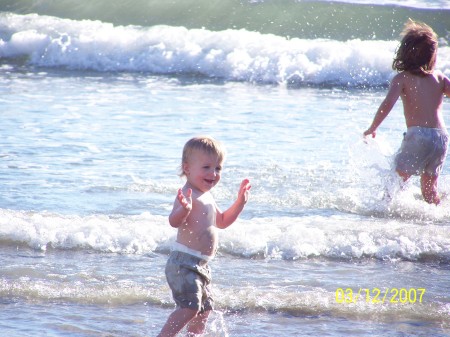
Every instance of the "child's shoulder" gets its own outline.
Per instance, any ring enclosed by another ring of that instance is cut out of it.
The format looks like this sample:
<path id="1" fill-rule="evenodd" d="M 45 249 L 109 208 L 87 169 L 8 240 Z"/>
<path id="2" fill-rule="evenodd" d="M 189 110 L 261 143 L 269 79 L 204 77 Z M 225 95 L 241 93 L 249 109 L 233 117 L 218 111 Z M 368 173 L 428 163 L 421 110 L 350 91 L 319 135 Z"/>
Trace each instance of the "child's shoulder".
<path id="1" fill-rule="evenodd" d="M 432 75 L 439 86 L 443 92 L 447 95 L 449 95 L 450 91 L 450 80 L 442 71 L 438 70 L 434 70 Z"/>
<path id="2" fill-rule="evenodd" d="M 440 71 L 439 70 L 436 76 L 437 76 L 438 81 L 443 89 L 444 94 L 449 97 L 450 97 L 450 80 L 445 74 Z"/>
<path id="3" fill-rule="evenodd" d="M 408 71 L 403 71 L 398 73 L 393 77 L 392 82 L 394 82 L 406 84 L 411 83 L 415 85 L 418 82 L 424 81 L 428 81 L 432 78 L 434 78 L 433 82 L 434 81 L 439 81 L 437 82 L 441 83 L 449 79 L 442 72 L 438 70 L 434 70 L 433 73 L 432 73 L 425 75 L 419 75 L 412 73 Z"/>
<path id="4" fill-rule="evenodd" d="M 418 76 L 414 74 L 409 71 L 405 70 L 405 71 L 398 72 L 394 77 L 393 79 L 400 80 L 410 80 L 418 77 Z"/>
<path id="5" fill-rule="evenodd" d="M 391 81 L 391 85 L 397 85 L 401 86 L 411 81 L 411 77 L 410 79 L 411 74 L 409 72 L 405 71 L 400 71 L 402 72 L 399 72 L 395 75 L 394 76 Z"/>
<path id="6" fill-rule="evenodd" d="M 448 78 L 442 71 L 438 70 L 435 70 L 433 73 L 433 74 L 439 81 L 443 81 L 447 80 L 448 82 Z"/>
<path id="7" fill-rule="evenodd" d="M 396 73 L 392 79 L 392 81 L 405 81 L 409 80 L 414 77 L 416 76 L 411 73 L 412 72 L 406 71 L 401 71 L 397 73 Z"/>

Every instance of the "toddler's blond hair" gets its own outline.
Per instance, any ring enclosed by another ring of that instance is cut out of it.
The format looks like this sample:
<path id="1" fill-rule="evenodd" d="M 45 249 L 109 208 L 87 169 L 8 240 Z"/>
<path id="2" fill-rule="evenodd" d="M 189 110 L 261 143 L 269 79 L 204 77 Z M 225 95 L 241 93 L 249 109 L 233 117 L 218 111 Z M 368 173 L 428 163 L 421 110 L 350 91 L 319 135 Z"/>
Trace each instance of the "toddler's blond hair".
<path id="1" fill-rule="evenodd" d="M 222 144 L 218 141 L 208 136 L 197 136 L 199 137 L 194 137 L 189 140 L 184 146 L 182 156 L 182 161 L 180 169 L 180 176 L 182 177 L 186 175 L 183 169 L 183 164 L 188 162 L 188 160 L 194 150 L 199 150 L 209 154 L 217 155 L 220 162 L 223 163 L 225 156 L 225 150 Z"/>

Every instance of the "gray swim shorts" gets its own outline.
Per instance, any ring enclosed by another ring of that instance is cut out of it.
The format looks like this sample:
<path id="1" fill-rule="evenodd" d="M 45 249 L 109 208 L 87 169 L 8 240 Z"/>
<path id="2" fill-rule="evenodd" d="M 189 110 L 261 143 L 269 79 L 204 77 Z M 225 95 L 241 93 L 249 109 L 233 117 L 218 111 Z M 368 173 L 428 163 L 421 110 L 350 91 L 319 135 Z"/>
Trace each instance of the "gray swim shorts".
<path id="1" fill-rule="evenodd" d="M 426 173 L 435 176 L 439 176 L 446 158 L 449 139 L 449 135 L 445 129 L 430 128 L 413 126 L 407 129 L 399 151 L 395 159 L 396 170 L 412 175 L 419 175 Z"/>
<path id="2" fill-rule="evenodd" d="M 176 251 L 172 251 L 166 265 L 165 272 L 168 283 L 172 291 L 173 297 L 178 307 L 196 310 L 201 312 L 213 310 L 213 302 L 210 289 L 211 275 L 211 271 L 206 261 L 192 255 L 182 252 Z"/>

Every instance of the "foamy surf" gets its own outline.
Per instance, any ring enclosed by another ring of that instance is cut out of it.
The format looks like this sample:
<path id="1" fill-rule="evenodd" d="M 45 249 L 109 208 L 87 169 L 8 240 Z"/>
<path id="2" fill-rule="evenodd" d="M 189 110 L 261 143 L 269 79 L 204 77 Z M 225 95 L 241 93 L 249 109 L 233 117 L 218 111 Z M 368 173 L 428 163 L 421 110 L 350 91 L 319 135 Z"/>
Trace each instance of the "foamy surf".
<path id="1" fill-rule="evenodd" d="M 234 227 L 222 232 L 219 253 L 245 258 L 295 260 L 299 259 L 318 258 L 345 260 L 371 258 L 382 260 L 394 260 L 398 259 L 410 261 L 435 260 L 444 263 L 450 263 L 448 228 L 437 224 L 407 224 L 395 219 L 377 219 L 365 220 L 358 216 L 351 217 L 330 214 L 329 216 L 289 216 L 274 218 L 254 218 L 250 220 L 240 220 Z M 146 214 L 135 216 L 119 216 L 115 217 L 100 215 L 82 217 L 53 214 L 2 210 L 0 237 L 3 244 L 14 245 L 25 245 L 38 251 L 45 251 L 49 249 L 66 250 L 80 250 L 127 254 L 146 254 L 169 251 L 172 243 L 175 239 L 175 231 L 168 225 L 165 217 Z"/>
<path id="2" fill-rule="evenodd" d="M 64 68 L 74 70 L 93 70 L 103 72 L 141 72 L 170 75 L 196 75 L 233 81 L 296 85 L 315 85 L 352 87 L 365 86 L 386 86 L 393 73 L 390 64 L 398 42 L 391 41 L 350 39 L 346 41 L 319 39 L 308 40 L 299 38 L 290 38 L 250 31 L 229 29 L 222 31 L 210 31 L 206 29 L 191 29 L 161 25 L 152 27 L 120 26 L 89 20 L 77 21 L 33 14 L 21 15 L 2 13 L 0 17 L 0 57 L 12 60 L 27 60 L 28 64 L 48 68 Z M 438 65 L 447 75 L 450 71 L 450 47 L 441 47 Z"/>

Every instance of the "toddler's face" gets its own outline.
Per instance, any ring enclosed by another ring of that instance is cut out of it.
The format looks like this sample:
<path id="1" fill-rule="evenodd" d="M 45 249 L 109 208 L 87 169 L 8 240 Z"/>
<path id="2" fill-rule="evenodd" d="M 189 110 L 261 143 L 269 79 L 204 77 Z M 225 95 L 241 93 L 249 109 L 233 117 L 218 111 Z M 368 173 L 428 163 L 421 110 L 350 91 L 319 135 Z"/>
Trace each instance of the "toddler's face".
<path id="1" fill-rule="evenodd" d="M 183 169 L 186 175 L 188 182 L 195 188 L 203 192 L 206 192 L 212 189 L 220 180 L 221 176 L 222 164 L 217 155 L 208 153 L 200 150 L 193 150 L 187 162 L 183 164 Z"/>

